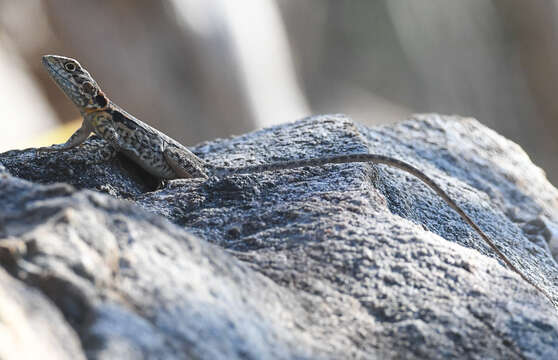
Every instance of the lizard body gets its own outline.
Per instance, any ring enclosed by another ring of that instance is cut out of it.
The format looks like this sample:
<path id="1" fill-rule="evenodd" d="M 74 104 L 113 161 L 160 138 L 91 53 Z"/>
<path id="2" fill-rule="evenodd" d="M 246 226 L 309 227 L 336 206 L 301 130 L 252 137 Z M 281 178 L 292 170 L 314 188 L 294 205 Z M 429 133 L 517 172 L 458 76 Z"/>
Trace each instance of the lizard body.
<path id="1" fill-rule="evenodd" d="M 167 179 L 201 177 L 207 177 L 204 162 L 178 142 L 134 117 L 109 100 L 88 72 L 75 59 L 52 55 L 45 55 L 43 59 L 43 63 L 49 74 L 66 95 L 71 99 L 78 108 L 83 117 L 83 124 L 70 138 L 66 143 L 47 148 L 42 148 L 41 151 L 53 151 L 70 149 L 83 143 L 92 131 L 105 140 L 111 148 L 107 151 L 109 155 L 119 151 L 150 173 L 160 179 Z"/>
<path id="2" fill-rule="evenodd" d="M 522 273 L 451 197 L 428 176 L 410 164 L 388 156 L 367 153 L 339 155 L 320 158 L 296 160 L 235 168 L 214 166 L 202 160 L 178 142 L 134 117 L 109 100 L 89 73 L 75 59 L 54 55 L 45 55 L 42 61 L 51 77 L 79 109 L 83 117 L 83 124 L 70 138 L 66 143 L 39 149 L 43 151 L 58 151 L 72 148 L 84 142 L 92 131 L 107 141 L 108 147 L 99 158 L 105 159 L 111 156 L 117 151 L 121 152 L 148 172 L 159 179 L 225 177 L 238 174 L 250 174 L 270 171 L 338 163 L 371 162 L 396 167 L 417 177 L 435 192 L 469 225 L 473 228 L 507 266 L 524 280 L 533 286 L 554 304 L 552 297 L 543 289 Z"/>

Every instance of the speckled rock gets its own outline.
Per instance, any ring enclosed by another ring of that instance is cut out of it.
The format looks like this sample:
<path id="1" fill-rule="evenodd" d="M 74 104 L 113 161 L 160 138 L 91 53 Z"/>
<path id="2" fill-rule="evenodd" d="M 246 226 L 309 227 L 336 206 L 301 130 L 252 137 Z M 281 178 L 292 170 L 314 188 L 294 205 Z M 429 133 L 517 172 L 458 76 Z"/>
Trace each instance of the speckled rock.
<path id="1" fill-rule="evenodd" d="M 107 144 L 100 138 L 94 135 L 79 147 L 57 153 L 47 152 L 39 152 L 33 148 L 22 150 L 13 150 L 0 154 L 0 163 L 14 176 L 41 184 L 48 184 L 63 182 L 81 189 L 94 189 L 121 198 L 132 198 L 137 195 L 156 188 L 158 182 L 134 163 L 119 154 L 110 161 L 99 163 L 95 162 L 93 154 Z"/>
<path id="2" fill-rule="evenodd" d="M 51 299 L 40 307 L 64 316 L 36 316 L 33 321 L 55 324 L 79 337 L 79 351 L 93 359 L 136 358 L 217 359 L 464 358 L 549 359 L 558 352 L 558 310 L 534 288 L 504 266 L 483 240 L 431 191 L 413 176 L 388 167 L 365 164 L 334 165 L 215 179 L 172 180 L 162 186 L 122 158 L 108 164 L 83 165 L 87 149 L 78 148 L 71 154 L 58 154 L 38 155 L 32 150 L 0 154 L 7 171 L 0 175 L 0 260 L 6 274 L 0 277 L 2 291 L 11 292 L 11 287 Z M 558 301 L 558 268 L 549 248 L 558 219 L 558 192 L 519 147 L 471 119 L 423 114 L 394 126 L 364 128 L 341 116 L 318 116 L 237 137 L 200 144 L 192 150 L 211 164 L 234 166 L 344 153 L 369 152 L 385 154 L 404 160 L 425 171 L 458 202 L 520 270 Z M 65 167 L 80 170 L 58 175 L 51 169 Z M 0 332 L 0 344 L 11 331 Z M 42 185 L 62 180 L 74 186 L 60 184 Z M 70 343 L 67 354 L 78 351 Z M 111 197 L 85 188 L 108 192 Z M 55 344 L 59 337 L 45 339 Z M 17 358 L 13 352 L 2 358 Z"/>
<path id="3" fill-rule="evenodd" d="M 6 273 L 5 269 L 0 269 L 0 359 L 45 359 L 60 360 L 64 359 L 73 360 L 85 359 L 78 337 L 73 329 L 64 319 L 58 308 L 48 300 L 46 296 L 32 287 L 23 284 Z M 7 240 L 2 240 L 4 246 Z"/>

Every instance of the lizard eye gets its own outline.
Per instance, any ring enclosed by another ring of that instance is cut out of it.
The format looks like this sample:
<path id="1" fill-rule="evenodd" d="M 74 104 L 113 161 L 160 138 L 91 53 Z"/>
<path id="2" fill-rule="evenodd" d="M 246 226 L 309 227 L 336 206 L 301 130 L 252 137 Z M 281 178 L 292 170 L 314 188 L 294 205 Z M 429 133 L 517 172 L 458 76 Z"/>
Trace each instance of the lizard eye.
<path id="1" fill-rule="evenodd" d="M 70 62 L 67 62 L 64 66 L 67 71 L 72 72 L 76 70 L 76 65 Z"/>

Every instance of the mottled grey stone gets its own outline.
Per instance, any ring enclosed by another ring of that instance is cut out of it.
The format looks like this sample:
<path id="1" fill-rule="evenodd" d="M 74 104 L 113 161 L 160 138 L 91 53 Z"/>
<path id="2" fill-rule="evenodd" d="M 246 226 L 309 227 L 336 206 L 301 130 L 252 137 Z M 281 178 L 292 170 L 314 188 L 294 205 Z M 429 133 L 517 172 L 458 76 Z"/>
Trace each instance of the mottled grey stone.
<path id="1" fill-rule="evenodd" d="M 4 269 L 0 268 L 0 359 L 47 359 L 60 360 L 64 359 L 73 360 L 86 359 L 81 348 L 78 337 L 75 332 L 64 319 L 60 310 L 49 301 L 43 294 L 32 287 L 22 284 L 7 273 Z M 1 240 L 4 246 L 8 240 Z"/>
<path id="2" fill-rule="evenodd" d="M 464 358 L 548 359 L 558 352 L 558 310 L 534 288 L 504 266 L 483 240 L 431 191 L 411 175 L 385 166 L 346 164 L 231 177 L 171 181 L 159 188 L 141 172 L 121 170 L 123 159 L 82 169 L 81 175 L 65 174 L 65 184 L 40 185 L 11 175 L 47 184 L 59 179 L 43 163 L 47 158 L 30 151 L 0 155 L 0 160 L 12 175 L 0 174 L 0 260 L 7 276 L 0 276 L 2 288 L 18 287 L 48 297 L 63 316 L 49 325 L 72 329 L 79 336 L 81 349 L 89 358 L 217 359 Z M 235 166 L 353 152 L 372 152 L 395 156 L 425 171 L 459 203 L 520 270 L 558 300 L 558 268 L 548 249 L 549 228 L 558 224 L 558 192 L 519 147 L 471 119 L 423 114 L 394 126 L 364 128 L 341 116 L 318 116 L 236 137 L 205 143 L 192 149 L 201 157 L 213 164 Z M 53 168 L 61 168 L 69 155 L 48 154 Z M 89 156 L 77 147 L 70 168 L 84 166 L 77 160 Z M 107 176 L 85 181 L 83 174 L 97 175 L 106 172 Z M 119 199 L 85 189 L 89 187 L 110 193 Z"/>
<path id="3" fill-rule="evenodd" d="M 41 184 L 49 184 L 63 182 L 74 186 L 80 189 L 94 189 L 121 198 L 129 198 L 153 189 L 157 187 L 157 181 L 130 160 L 120 154 L 106 162 L 96 162 L 94 154 L 106 145 L 105 141 L 94 135 L 79 147 L 60 152 L 37 152 L 37 149 L 31 148 L 23 150 L 12 150 L 0 154 L 0 162 L 12 175 Z"/>

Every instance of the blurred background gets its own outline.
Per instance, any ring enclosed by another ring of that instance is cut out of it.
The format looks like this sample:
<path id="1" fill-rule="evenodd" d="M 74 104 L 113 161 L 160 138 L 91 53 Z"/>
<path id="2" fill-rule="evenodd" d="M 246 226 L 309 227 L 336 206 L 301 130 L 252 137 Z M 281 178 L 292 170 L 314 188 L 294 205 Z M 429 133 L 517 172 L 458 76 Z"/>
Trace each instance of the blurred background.
<path id="1" fill-rule="evenodd" d="M 400 121 L 415 112 L 435 112 L 473 117 L 521 145 L 554 183 L 558 185 L 558 120 L 558 102 L 555 97 L 558 80 L 558 1 L 484 0 L 453 1 L 439 0 L 410 1 L 406 0 L 307 0 L 303 1 L 271 0 L 0 0 L 0 151 L 65 141 L 80 124 L 78 112 L 48 78 L 40 63 L 40 56 L 49 52 L 76 58 L 90 71 L 111 99 L 134 115 L 188 145 L 322 113 L 346 113 L 356 121 L 370 125 Z"/>

